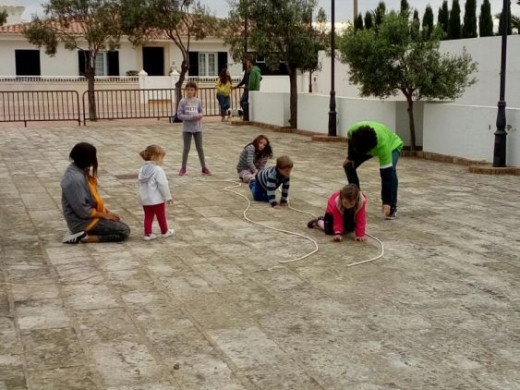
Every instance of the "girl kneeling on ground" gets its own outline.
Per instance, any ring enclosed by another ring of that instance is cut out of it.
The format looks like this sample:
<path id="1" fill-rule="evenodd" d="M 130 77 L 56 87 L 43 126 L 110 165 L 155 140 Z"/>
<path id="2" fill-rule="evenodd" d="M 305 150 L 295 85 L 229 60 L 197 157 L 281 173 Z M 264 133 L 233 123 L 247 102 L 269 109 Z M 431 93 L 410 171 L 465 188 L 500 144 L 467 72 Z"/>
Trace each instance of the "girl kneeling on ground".
<path id="1" fill-rule="evenodd" d="M 328 235 L 333 235 L 333 241 L 339 242 L 343 240 L 343 234 L 354 232 L 354 239 L 357 241 L 365 241 L 366 213 L 366 209 L 367 197 L 359 189 L 357 185 L 353 184 L 345 185 L 340 191 L 333 193 L 328 201 L 325 216 L 314 219 L 308 222 L 308 227 L 322 230 Z"/>

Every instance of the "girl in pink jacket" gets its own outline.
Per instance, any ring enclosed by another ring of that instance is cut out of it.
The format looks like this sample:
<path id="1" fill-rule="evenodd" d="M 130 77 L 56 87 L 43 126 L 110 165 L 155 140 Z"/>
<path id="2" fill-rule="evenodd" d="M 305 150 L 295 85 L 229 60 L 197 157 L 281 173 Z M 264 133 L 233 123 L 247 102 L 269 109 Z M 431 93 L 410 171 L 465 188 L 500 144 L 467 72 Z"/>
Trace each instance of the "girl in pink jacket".
<path id="1" fill-rule="evenodd" d="M 357 241 L 365 241 L 366 213 L 366 209 L 367 197 L 359 189 L 357 185 L 353 184 L 345 185 L 340 191 L 333 193 L 328 201 L 325 216 L 314 219 L 308 222 L 308 227 L 322 230 L 328 235 L 333 235 L 333 241 L 339 242 L 343 240 L 343 234 L 354 232 L 354 239 Z"/>

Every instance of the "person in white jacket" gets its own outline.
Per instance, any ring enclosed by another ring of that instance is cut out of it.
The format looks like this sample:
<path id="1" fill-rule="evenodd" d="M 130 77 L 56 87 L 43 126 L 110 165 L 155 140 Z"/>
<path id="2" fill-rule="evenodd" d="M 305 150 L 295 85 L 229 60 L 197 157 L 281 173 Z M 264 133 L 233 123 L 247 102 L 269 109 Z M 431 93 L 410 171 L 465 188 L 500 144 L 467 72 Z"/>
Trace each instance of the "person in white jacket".
<path id="1" fill-rule="evenodd" d="M 152 232 L 152 223 L 156 215 L 161 231 L 161 237 L 165 238 L 174 235 L 174 229 L 169 229 L 166 217 L 165 204 L 172 205 L 172 196 L 169 187 L 168 181 L 164 171 L 161 166 L 165 155 L 165 149 L 157 145 L 150 145 L 143 151 L 139 153 L 145 162 L 140 169 L 138 177 L 140 199 L 144 210 L 144 240 L 153 240 L 159 236 Z"/>

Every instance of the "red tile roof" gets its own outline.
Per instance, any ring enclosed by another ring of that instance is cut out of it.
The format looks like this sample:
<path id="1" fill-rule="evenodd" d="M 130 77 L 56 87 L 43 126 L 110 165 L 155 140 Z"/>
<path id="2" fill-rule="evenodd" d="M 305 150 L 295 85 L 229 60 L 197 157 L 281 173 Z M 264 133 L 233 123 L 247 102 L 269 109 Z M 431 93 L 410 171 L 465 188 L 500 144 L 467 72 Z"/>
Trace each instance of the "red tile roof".
<path id="1" fill-rule="evenodd" d="M 25 25 L 30 25 L 30 22 L 21 23 L 17 24 L 0 26 L 0 34 L 23 34 L 23 29 Z M 71 22 L 67 30 L 68 33 L 81 35 L 85 34 L 82 28 L 82 24 L 78 22 Z M 168 39 L 167 34 L 154 34 L 156 39 Z M 187 35 L 187 31 L 185 30 L 185 26 L 182 27 L 181 35 Z M 190 19 L 193 17 L 190 15 L 185 15 Z M 214 35 L 210 33 L 209 35 Z"/>

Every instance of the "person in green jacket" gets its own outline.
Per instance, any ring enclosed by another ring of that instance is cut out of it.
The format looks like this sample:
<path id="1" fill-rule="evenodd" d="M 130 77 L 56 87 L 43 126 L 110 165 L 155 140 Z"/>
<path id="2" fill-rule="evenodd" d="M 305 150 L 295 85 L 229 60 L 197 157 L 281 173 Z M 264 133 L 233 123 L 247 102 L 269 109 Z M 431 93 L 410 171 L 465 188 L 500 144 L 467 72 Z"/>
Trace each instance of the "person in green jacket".
<path id="1" fill-rule="evenodd" d="M 259 91 L 260 89 L 260 83 L 262 79 L 260 68 L 252 63 L 250 60 L 249 63 L 251 67 L 250 69 L 251 69 L 249 77 L 249 85 L 248 87 L 249 91 Z"/>
<path id="2" fill-rule="evenodd" d="M 361 121 L 353 124 L 347 132 L 348 146 L 348 153 L 343 165 L 349 183 L 356 184 L 359 188 L 359 179 L 356 170 L 363 162 L 373 157 L 377 156 L 379 160 L 382 187 L 381 194 L 384 214 L 386 219 L 395 219 L 397 212 L 397 201 L 398 181 L 396 167 L 403 145 L 402 139 L 382 123 L 371 121 Z"/>

